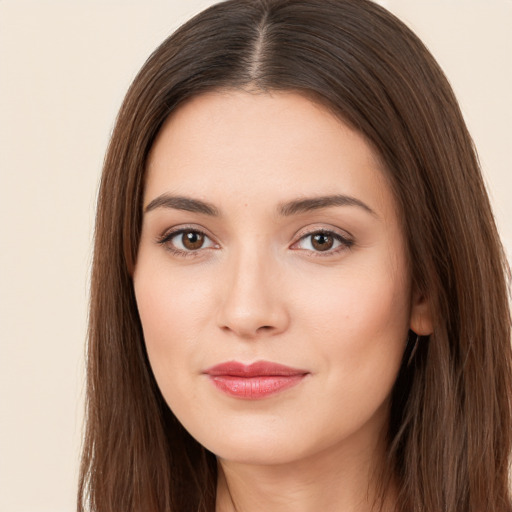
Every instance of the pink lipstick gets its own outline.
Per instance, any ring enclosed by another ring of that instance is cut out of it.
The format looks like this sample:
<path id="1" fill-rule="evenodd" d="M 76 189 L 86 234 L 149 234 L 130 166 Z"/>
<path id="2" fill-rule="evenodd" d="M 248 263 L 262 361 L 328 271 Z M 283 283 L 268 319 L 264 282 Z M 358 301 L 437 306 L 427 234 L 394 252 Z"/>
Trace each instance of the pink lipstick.
<path id="1" fill-rule="evenodd" d="M 250 400 L 261 399 L 285 390 L 298 384 L 309 372 L 303 370 L 265 361 L 260 361 L 247 365 L 234 361 L 229 361 L 212 367 L 204 371 L 210 378 L 213 384 L 221 391 L 233 397 Z"/>

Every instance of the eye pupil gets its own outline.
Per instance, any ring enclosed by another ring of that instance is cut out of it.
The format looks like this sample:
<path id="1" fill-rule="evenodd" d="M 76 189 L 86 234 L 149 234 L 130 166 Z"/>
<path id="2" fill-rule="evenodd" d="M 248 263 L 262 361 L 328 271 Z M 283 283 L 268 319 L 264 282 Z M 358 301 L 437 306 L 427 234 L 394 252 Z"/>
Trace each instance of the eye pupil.
<path id="1" fill-rule="evenodd" d="M 182 238 L 182 242 L 184 247 L 190 250 L 195 250 L 201 248 L 204 243 L 204 238 L 205 238 L 203 234 L 195 231 L 188 231 L 183 233 Z"/>
<path id="2" fill-rule="evenodd" d="M 331 249 L 334 243 L 334 239 L 333 236 L 327 234 L 319 233 L 312 236 L 312 244 L 314 248 L 320 251 L 325 251 Z"/>

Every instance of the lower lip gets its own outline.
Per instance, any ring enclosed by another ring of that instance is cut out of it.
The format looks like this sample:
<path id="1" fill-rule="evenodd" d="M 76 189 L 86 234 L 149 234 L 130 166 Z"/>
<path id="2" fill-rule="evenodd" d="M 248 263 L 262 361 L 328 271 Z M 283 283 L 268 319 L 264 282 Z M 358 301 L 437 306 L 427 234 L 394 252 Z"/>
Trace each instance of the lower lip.
<path id="1" fill-rule="evenodd" d="M 221 391 L 233 397 L 250 400 L 261 399 L 279 393 L 296 385 L 306 376 L 303 374 L 287 376 L 263 376 L 249 377 L 227 376 L 212 376 L 211 379 L 214 385 Z"/>

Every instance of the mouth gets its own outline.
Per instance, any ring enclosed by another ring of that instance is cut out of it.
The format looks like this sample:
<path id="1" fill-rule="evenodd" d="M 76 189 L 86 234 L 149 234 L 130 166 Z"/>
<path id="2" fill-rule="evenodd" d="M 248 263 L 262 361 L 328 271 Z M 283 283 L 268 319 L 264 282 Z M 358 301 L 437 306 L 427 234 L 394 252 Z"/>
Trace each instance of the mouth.
<path id="1" fill-rule="evenodd" d="M 233 361 L 229 361 L 209 368 L 202 373 L 207 375 L 218 390 L 232 397 L 249 400 L 262 399 L 286 390 L 300 383 L 309 372 L 305 370 L 265 361 L 259 361 L 249 365 Z"/>

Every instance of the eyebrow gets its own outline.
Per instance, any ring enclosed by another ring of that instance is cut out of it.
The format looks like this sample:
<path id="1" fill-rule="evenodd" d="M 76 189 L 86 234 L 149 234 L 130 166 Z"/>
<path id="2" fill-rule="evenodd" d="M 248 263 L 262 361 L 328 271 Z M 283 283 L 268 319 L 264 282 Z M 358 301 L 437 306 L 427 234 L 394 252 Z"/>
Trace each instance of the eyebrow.
<path id="1" fill-rule="evenodd" d="M 294 200 L 280 205 L 279 209 L 279 213 L 284 216 L 289 216 L 325 208 L 341 206 L 353 206 L 361 208 L 372 215 L 377 217 L 377 213 L 365 203 L 358 199 L 350 196 L 339 194 L 331 195 Z"/>
<path id="2" fill-rule="evenodd" d="M 283 216 L 290 216 L 331 207 L 348 206 L 353 206 L 358 207 L 375 216 L 379 216 L 367 204 L 356 198 L 349 196 L 340 194 L 332 195 L 298 199 L 278 205 L 278 213 Z M 158 208 L 165 208 L 181 210 L 212 216 L 220 216 L 220 210 L 212 204 L 204 201 L 183 196 L 178 196 L 167 194 L 162 194 L 151 201 L 144 209 L 144 214 Z"/>
<path id="3" fill-rule="evenodd" d="M 219 210 L 213 205 L 203 201 L 182 196 L 175 196 L 167 194 L 162 194 L 151 201 L 143 211 L 146 213 L 161 207 L 165 208 L 181 210 L 213 216 L 219 216 L 220 214 Z"/>

